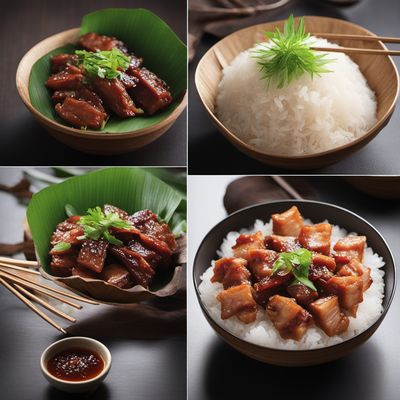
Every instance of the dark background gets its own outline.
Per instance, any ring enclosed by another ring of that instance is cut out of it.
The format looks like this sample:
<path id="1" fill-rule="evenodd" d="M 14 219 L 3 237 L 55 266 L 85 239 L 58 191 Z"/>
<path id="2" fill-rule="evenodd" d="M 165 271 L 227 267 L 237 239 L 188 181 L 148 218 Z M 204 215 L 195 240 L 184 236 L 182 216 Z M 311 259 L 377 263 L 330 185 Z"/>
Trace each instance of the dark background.
<path id="1" fill-rule="evenodd" d="M 74 313 L 77 321 L 72 329 L 75 336 L 87 336 L 100 340 L 108 347 L 112 355 L 112 367 L 105 381 L 94 393 L 73 395 L 58 391 L 51 386 L 42 375 L 39 362 L 42 353 L 46 347 L 65 337 L 36 315 L 4 287 L 0 286 L 0 400 L 78 400 L 85 399 L 108 400 L 126 400 L 130 399 L 147 400 L 186 400 L 186 319 L 183 310 L 175 311 L 169 302 L 163 302 L 164 310 L 151 312 L 142 304 L 135 308 L 125 311 L 113 307 L 93 306 L 82 303 L 83 309 Z M 0 243 L 16 243 L 21 241 L 23 236 L 23 224 L 27 204 L 8 193 L 0 192 Z M 17 183 L 21 175 L 21 169 L 0 168 L 0 183 L 10 185 Z M 68 325 L 64 320 L 45 310 L 48 315 L 64 327 Z M 81 317 L 89 312 L 95 315 L 93 319 Z M 36 191 L 41 185 L 36 181 L 32 187 Z M 137 325 L 130 323 L 128 318 L 138 321 Z M 55 307 L 60 309 L 60 302 L 55 302 Z"/>
<path id="2" fill-rule="evenodd" d="M 0 31 L 3 58 L 0 64 L 0 165 L 133 165 L 182 166 L 186 165 L 186 111 L 183 112 L 171 129 L 155 142 L 134 152 L 118 156 L 102 156 L 88 155 L 69 148 L 54 139 L 36 122 L 19 97 L 15 84 L 15 76 L 18 63 L 25 53 L 38 42 L 56 33 L 79 26 L 82 18 L 85 14 L 99 9 L 117 7 L 137 8 L 141 7 L 149 9 L 163 19 L 185 43 L 187 22 L 186 0 L 86 0 L 82 1 L 26 0 L 13 0 L 3 4 Z"/>
<path id="3" fill-rule="evenodd" d="M 241 354 L 226 344 L 216 335 L 203 316 L 194 291 L 192 277 L 188 281 L 190 286 L 188 302 L 188 386 L 189 400 L 246 399 L 257 399 L 360 400 L 399 400 L 400 386 L 400 344 L 398 339 L 400 299 L 397 293 L 387 315 L 379 328 L 368 341 L 345 358 L 326 364 L 312 367 L 294 368 L 276 367 L 253 360 Z M 344 207 L 358 214 L 375 226 L 386 240 L 393 253 L 396 263 L 400 260 L 399 236 L 400 206 L 398 201 L 380 200 L 369 197 L 355 189 L 342 179 L 337 177 L 301 177 L 309 182 L 316 192 L 316 199 Z M 202 227 L 191 227 L 191 235 L 192 259 L 204 235 L 198 233 L 206 231 L 220 220 L 212 221 L 208 218 Z M 207 189 L 214 188 L 213 176 L 208 178 Z M 191 177 L 193 187 L 196 177 Z M 216 201 L 215 208 L 221 207 Z"/>
<path id="4" fill-rule="evenodd" d="M 290 173 L 290 171 L 282 170 L 265 165 L 246 156 L 233 147 L 217 130 L 211 122 L 199 99 L 194 83 L 194 77 L 195 67 L 204 53 L 219 40 L 215 36 L 205 35 L 197 50 L 196 56 L 189 68 L 189 164 L 189 174 L 227 174 Z M 285 18 L 292 13 L 296 16 L 309 15 L 317 15 L 345 19 L 360 25 L 382 36 L 400 36 L 400 0 L 362 0 L 355 5 L 348 7 L 339 7 L 328 3 L 322 0 L 297 0 L 284 10 L 270 17 L 265 13 L 255 18 L 244 19 L 242 27 Z M 400 111 L 397 109 L 389 123 L 372 142 L 362 149 L 344 160 L 334 165 L 310 172 L 336 174 L 398 174 L 400 170 L 400 159 L 397 152 L 400 147 L 400 135 L 398 134 L 400 122 Z M 396 64 L 400 67 L 400 57 L 394 57 Z"/>

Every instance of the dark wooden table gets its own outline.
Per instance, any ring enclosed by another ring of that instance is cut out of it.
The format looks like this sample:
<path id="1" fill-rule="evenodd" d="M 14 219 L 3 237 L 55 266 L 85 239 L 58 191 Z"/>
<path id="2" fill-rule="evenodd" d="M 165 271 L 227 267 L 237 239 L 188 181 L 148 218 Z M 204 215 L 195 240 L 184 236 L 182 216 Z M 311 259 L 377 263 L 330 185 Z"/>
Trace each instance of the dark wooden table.
<path id="1" fill-rule="evenodd" d="M 147 8 L 165 20 L 183 41 L 186 42 L 186 0 L 112 0 L 59 1 L 45 0 L 15 0 L 7 3 L 2 10 L 1 34 L 3 59 L 0 68 L 0 153 L 1 165 L 138 165 L 181 166 L 186 165 L 186 110 L 178 119 L 168 132 L 155 142 L 144 148 L 128 154 L 117 156 L 100 156 L 88 155 L 69 148 L 52 138 L 34 119 L 20 99 L 15 86 L 15 76 L 18 63 L 25 53 L 38 42 L 51 35 L 80 25 L 81 18 L 86 14 L 99 9 L 113 7 Z"/>
<path id="2" fill-rule="evenodd" d="M 55 341 L 64 338 L 57 331 L 32 312 L 4 287 L 0 286 L 0 396 L 1 400 L 77 399 L 115 400 L 136 399 L 181 400 L 186 399 L 186 325 L 184 315 L 178 320 L 168 315 L 163 322 L 154 319 L 154 327 L 149 318 L 144 318 L 141 324 L 128 332 L 117 329 L 117 332 L 110 330 L 110 326 L 120 326 L 125 323 L 116 312 L 110 312 L 104 320 L 99 319 L 96 324 L 88 322 L 86 327 L 79 323 L 79 311 L 76 315 L 80 329 L 87 329 L 93 333 L 82 335 L 93 337 L 103 342 L 110 350 L 113 358 L 111 370 L 105 381 L 94 393 L 82 395 L 69 395 L 52 388 L 41 374 L 39 362 L 41 354 L 45 348 Z M 16 243 L 22 240 L 22 225 L 25 215 L 26 205 L 8 193 L 0 192 L 0 242 Z M 0 168 L 0 183 L 12 185 L 19 180 L 20 170 Z M 143 330 L 144 325 L 152 338 L 145 339 L 137 333 Z M 65 327 L 64 320 L 51 316 Z M 76 326 L 78 336 L 82 334 Z M 89 306 L 84 305 L 83 311 Z"/>
<path id="3" fill-rule="evenodd" d="M 196 56 L 189 68 L 189 161 L 189 174 L 227 174 L 288 173 L 292 171 L 282 170 L 262 164 L 246 156 L 234 148 L 216 129 L 201 105 L 194 83 L 194 74 L 196 66 L 202 56 L 218 39 L 210 35 L 205 35 L 198 48 Z M 287 9 L 274 15 L 270 20 L 285 19 L 291 12 L 297 16 L 306 15 L 318 15 L 345 19 L 358 24 L 380 35 L 400 37 L 400 31 L 399 19 L 400 13 L 400 2 L 396 0 L 362 0 L 356 5 L 349 7 L 338 7 L 319 0 L 297 0 Z M 400 170 L 400 159 L 397 152 L 400 147 L 400 137 L 398 130 L 400 123 L 400 112 L 397 108 L 390 122 L 373 141 L 361 150 L 344 160 L 334 165 L 318 170 L 308 171 L 312 173 L 343 174 L 397 174 Z M 243 26 L 270 21 L 265 14 L 246 22 L 244 19 Z M 400 67 L 400 57 L 395 58 L 396 65 Z"/>
<path id="4" fill-rule="evenodd" d="M 195 294 L 191 276 L 189 280 L 188 317 L 188 386 L 189 400 L 246 399 L 257 398 L 274 399 L 343 400 L 359 399 L 366 400 L 395 400 L 399 398 L 400 388 L 400 344 L 397 333 L 400 327 L 399 321 L 400 297 L 396 296 L 384 321 L 370 340 L 343 359 L 327 364 L 313 367 L 297 368 L 287 368 L 270 366 L 250 359 L 231 348 L 216 335 L 203 316 Z M 350 209 L 369 221 L 378 229 L 387 241 L 394 255 L 395 261 L 400 262 L 399 232 L 400 218 L 400 206 L 398 201 L 387 201 L 375 200 L 357 191 L 340 178 L 334 177 L 309 177 L 310 182 L 315 188 L 318 200 L 329 202 Z M 189 193 L 191 204 L 188 218 L 190 222 L 189 267 L 190 271 L 195 253 L 206 233 L 225 216 L 222 204 L 222 197 L 228 180 L 224 177 L 190 177 L 189 186 Z M 205 198 L 198 195 L 205 191 L 211 194 Z M 198 213 L 199 208 L 209 211 Z"/>

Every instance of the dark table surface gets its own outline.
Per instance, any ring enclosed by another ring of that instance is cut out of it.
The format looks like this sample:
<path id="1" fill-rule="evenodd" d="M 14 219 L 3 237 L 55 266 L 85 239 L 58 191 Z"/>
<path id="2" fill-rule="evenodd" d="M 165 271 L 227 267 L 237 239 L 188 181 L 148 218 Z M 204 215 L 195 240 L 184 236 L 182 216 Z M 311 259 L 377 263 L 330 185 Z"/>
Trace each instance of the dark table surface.
<path id="1" fill-rule="evenodd" d="M 186 111 L 183 112 L 171 129 L 155 142 L 134 152 L 118 156 L 102 156 L 88 155 L 69 148 L 54 139 L 36 122 L 19 97 L 15 84 L 15 76 L 18 63 L 25 53 L 38 42 L 54 34 L 80 25 L 82 17 L 87 13 L 104 8 L 120 7 L 139 8 L 147 8 L 166 21 L 181 39 L 186 43 L 186 30 L 187 24 L 185 0 L 87 0 L 83 1 L 21 0 L 10 1 L 2 10 L 2 21 L 0 26 L 3 60 L 0 66 L 0 81 L 2 90 L 0 92 L 0 165 L 134 165 L 181 166 L 186 165 Z"/>
<path id="2" fill-rule="evenodd" d="M 196 56 L 189 68 L 189 136 L 188 144 L 189 148 L 189 174 L 227 174 L 290 173 L 290 171 L 280 170 L 260 163 L 246 156 L 234 148 L 215 128 L 202 106 L 194 84 L 194 77 L 195 67 L 204 53 L 219 40 L 215 37 L 207 34 L 202 40 L 197 50 Z M 357 4 L 346 8 L 331 5 L 322 0 L 298 0 L 285 10 L 275 14 L 270 20 L 285 19 L 291 12 L 297 16 L 306 15 L 318 15 L 345 19 L 358 24 L 380 35 L 400 37 L 400 2 L 396 0 L 362 0 Z M 372 142 L 355 154 L 334 165 L 317 170 L 309 171 L 314 173 L 345 174 L 396 174 L 400 172 L 400 159 L 397 152 L 400 147 L 400 136 L 398 132 L 400 121 L 400 110 L 396 109 L 389 123 Z M 269 21 L 268 17 L 264 14 L 248 22 L 244 21 L 242 27 Z M 399 68 L 400 57 L 394 60 Z"/>
<path id="3" fill-rule="evenodd" d="M 397 294 L 385 319 L 372 338 L 345 358 L 328 364 L 313 367 L 297 368 L 287 368 L 271 366 L 250 359 L 231 348 L 216 335 L 203 316 L 195 294 L 191 276 L 189 280 L 188 317 L 188 391 L 190 400 L 205 400 L 251 398 L 329 400 L 349 400 L 353 399 L 374 400 L 395 400 L 399 398 L 400 388 L 399 373 L 400 342 L 398 341 L 400 298 Z M 339 205 L 354 211 L 374 225 L 386 239 L 394 255 L 395 261 L 400 262 L 400 249 L 398 243 L 398 236 L 400 220 L 400 206 L 398 201 L 387 201 L 375 200 L 359 192 L 338 177 L 308 177 L 316 191 L 317 199 Z M 206 199 L 192 201 L 188 217 L 191 222 L 189 272 L 196 251 L 202 239 L 211 228 L 224 217 L 222 198 L 227 180 L 220 177 L 197 177 L 191 176 L 189 182 L 189 195 L 197 195 L 206 189 L 210 192 L 218 192 Z M 210 211 L 210 216 L 203 212 L 200 218 L 195 211 L 200 205 Z"/>
<path id="4" fill-rule="evenodd" d="M 0 290 L 0 396 L 1 400 L 84 399 L 109 400 L 142 399 L 177 400 L 186 399 L 186 325 L 184 315 L 176 325 L 173 318 L 168 322 L 169 315 L 164 322 L 154 320 L 154 326 L 149 322 L 151 318 L 143 319 L 142 326 L 137 326 L 136 331 L 140 331 L 143 325 L 147 325 L 152 339 L 135 338 L 135 332 L 121 332 L 120 327 L 124 325 L 123 321 L 118 319 L 120 315 L 113 311 L 107 316 L 107 320 L 99 320 L 94 329 L 79 322 L 79 315 L 90 307 L 101 307 L 84 305 L 84 308 L 75 314 L 82 329 L 92 330 L 93 334 L 86 335 L 102 341 L 109 349 L 113 357 L 111 370 L 105 381 L 94 393 L 82 395 L 69 395 L 52 388 L 42 376 L 39 363 L 41 354 L 45 348 L 55 341 L 64 338 L 57 331 L 32 312 L 13 295 L 1 285 Z M 0 191 L 0 242 L 15 243 L 22 240 L 22 225 L 25 214 L 25 205 L 9 194 Z M 9 185 L 18 182 L 20 170 L 0 168 L 0 182 Z M 119 333 L 117 338 L 106 328 L 109 324 L 118 326 Z M 50 314 L 53 318 L 64 326 L 63 320 Z M 168 332 L 164 337 L 158 332 Z"/>

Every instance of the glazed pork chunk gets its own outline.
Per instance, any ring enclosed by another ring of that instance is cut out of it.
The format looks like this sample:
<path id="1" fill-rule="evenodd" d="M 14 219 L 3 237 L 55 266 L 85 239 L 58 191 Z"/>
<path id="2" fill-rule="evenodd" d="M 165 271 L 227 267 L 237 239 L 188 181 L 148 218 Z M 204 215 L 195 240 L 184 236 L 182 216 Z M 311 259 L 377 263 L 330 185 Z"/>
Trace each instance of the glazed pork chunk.
<path id="1" fill-rule="evenodd" d="M 132 286 L 132 282 L 128 270 L 122 266 L 118 264 L 110 264 L 105 266 L 101 274 L 102 279 L 111 284 L 118 287 L 123 288 L 128 288 Z"/>
<path id="2" fill-rule="evenodd" d="M 363 261 L 363 256 L 366 244 L 366 236 L 360 236 L 350 235 L 338 241 L 333 248 L 335 253 L 334 252 L 336 261 L 340 264 L 345 264 L 349 263 L 353 258 L 361 262 Z"/>
<path id="3" fill-rule="evenodd" d="M 117 48 L 123 52 L 123 53 L 127 53 L 127 49 L 124 43 L 114 37 L 104 36 L 106 35 L 100 35 L 93 32 L 90 32 L 80 37 L 78 44 L 82 46 L 85 50 L 93 52 L 102 51 L 108 51 L 114 49 L 112 48 Z"/>
<path id="4" fill-rule="evenodd" d="M 228 289 L 230 287 L 240 285 L 244 283 L 250 284 L 250 271 L 246 268 L 247 262 L 246 260 L 239 258 L 223 258 L 216 261 L 214 267 L 214 275 L 211 279 L 212 282 L 219 282 L 223 284 L 224 289 Z"/>
<path id="5" fill-rule="evenodd" d="M 107 117 L 106 113 L 90 103 L 89 102 L 71 97 L 66 97 L 63 103 L 56 103 L 55 110 L 60 117 L 68 122 L 75 127 L 79 128 L 100 129 L 103 125 Z"/>
<path id="6" fill-rule="evenodd" d="M 367 290 L 371 286 L 372 280 L 370 275 L 371 269 L 367 267 L 364 267 L 362 263 L 355 259 L 352 259 L 349 263 L 341 267 L 337 273 L 337 276 L 357 276 L 362 277 L 363 287 L 363 291 Z"/>
<path id="7" fill-rule="evenodd" d="M 240 285 L 231 287 L 230 288 L 219 293 L 217 299 L 221 304 L 221 318 L 226 319 L 235 316 L 241 321 L 247 324 L 254 321 L 256 319 L 257 309 L 257 305 L 253 297 L 251 286 L 245 283 Z"/>
<path id="8" fill-rule="evenodd" d="M 357 310 L 357 305 L 363 301 L 363 281 L 362 277 L 356 276 L 333 276 L 327 283 L 326 288 L 328 292 L 337 296 L 339 300 L 340 306 L 347 311 L 354 317 Z"/>
<path id="9" fill-rule="evenodd" d="M 266 236 L 264 241 L 267 248 L 273 250 L 277 252 L 292 252 L 297 250 L 301 248 L 298 240 L 296 237 L 288 236 L 270 235 Z"/>
<path id="10" fill-rule="evenodd" d="M 265 278 L 259 282 L 254 283 L 254 297 L 258 304 L 264 306 L 268 301 L 270 297 L 276 294 L 284 292 L 285 288 L 293 279 L 292 272 L 281 276 L 279 273 L 272 275 Z"/>
<path id="11" fill-rule="evenodd" d="M 264 249 L 265 247 L 264 242 L 264 238 L 263 233 L 259 231 L 253 234 L 242 234 L 237 238 L 236 243 L 232 248 L 235 257 L 246 258 L 247 252 L 251 249 Z"/>
<path id="12" fill-rule="evenodd" d="M 282 338 L 287 339 L 300 340 L 303 336 L 312 321 L 312 317 L 306 310 L 296 303 L 295 299 L 290 298 L 278 295 L 274 295 L 269 300 L 266 311 L 269 317 Z"/>
<path id="13" fill-rule="evenodd" d="M 57 54 L 59 55 L 52 56 L 50 60 L 51 64 L 51 70 L 54 74 L 63 70 L 69 65 L 76 65 L 78 62 L 78 56 L 73 54 Z"/>
<path id="14" fill-rule="evenodd" d="M 113 245 L 110 248 L 110 253 L 120 262 L 124 265 L 129 272 L 131 279 L 134 283 L 139 284 L 148 289 L 150 283 L 154 276 L 155 272 L 142 256 L 139 254 L 125 247 L 121 247 Z"/>
<path id="15" fill-rule="evenodd" d="M 274 263 L 280 255 L 278 253 L 272 250 L 256 249 L 251 249 L 247 252 L 246 259 L 248 263 L 247 267 L 251 272 L 256 281 L 260 281 L 265 278 L 270 276 L 272 274 L 272 270 Z"/>
<path id="16" fill-rule="evenodd" d="M 87 240 L 83 242 L 83 243 L 79 253 L 77 261 L 79 265 L 83 267 L 98 273 L 102 271 L 107 253 L 109 242 L 104 240 Z"/>
<path id="17" fill-rule="evenodd" d="M 319 297 L 319 295 L 317 291 L 313 290 L 301 283 L 297 283 L 288 286 L 287 291 L 291 297 L 293 297 L 297 302 L 299 304 L 303 306 L 307 306 L 310 303 L 315 300 Z"/>
<path id="18" fill-rule="evenodd" d="M 272 216 L 273 226 L 273 230 L 274 234 L 284 236 L 293 236 L 297 237 L 299 234 L 303 226 L 303 222 L 302 217 L 297 207 L 293 206 L 288 210 L 283 213 L 279 214 L 273 214 Z"/>
<path id="19" fill-rule="evenodd" d="M 349 323 L 348 317 L 343 314 L 340 309 L 339 304 L 338 297 L 333 295 L 333 296 L 324 297 L 320 298 L 309 304 L 308 308 L 310 311 L 316 324 L 330 337 L 341 334 L 347 330 Z"/>
<path id="20" fill-rule="evenodd" d="M 301 230 L 298 238 L 301 245 L 308 250 L 326 255 L 330 255 L 330 243 L 332 228 L 331 224 L 325 223 L 320 223 L 313 225 L 307 225 L 303 226 Z"/>

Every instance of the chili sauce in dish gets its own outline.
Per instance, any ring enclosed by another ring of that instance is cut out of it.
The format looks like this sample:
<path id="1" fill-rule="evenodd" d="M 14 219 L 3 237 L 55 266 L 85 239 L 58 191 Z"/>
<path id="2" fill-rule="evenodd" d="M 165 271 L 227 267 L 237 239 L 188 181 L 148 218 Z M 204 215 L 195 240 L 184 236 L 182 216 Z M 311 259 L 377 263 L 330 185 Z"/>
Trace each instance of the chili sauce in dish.
<path id="1" fill-rule="evenodd" d="M 100 374 L 104 368 L 104 362 L 100 355 L 96 351 L 80 348 L 71 348 L 53 356 L 47 363 L 47 368 L 50 374 L 59 379 L 70 381 L 83 381 L 91 379 Z"/>

